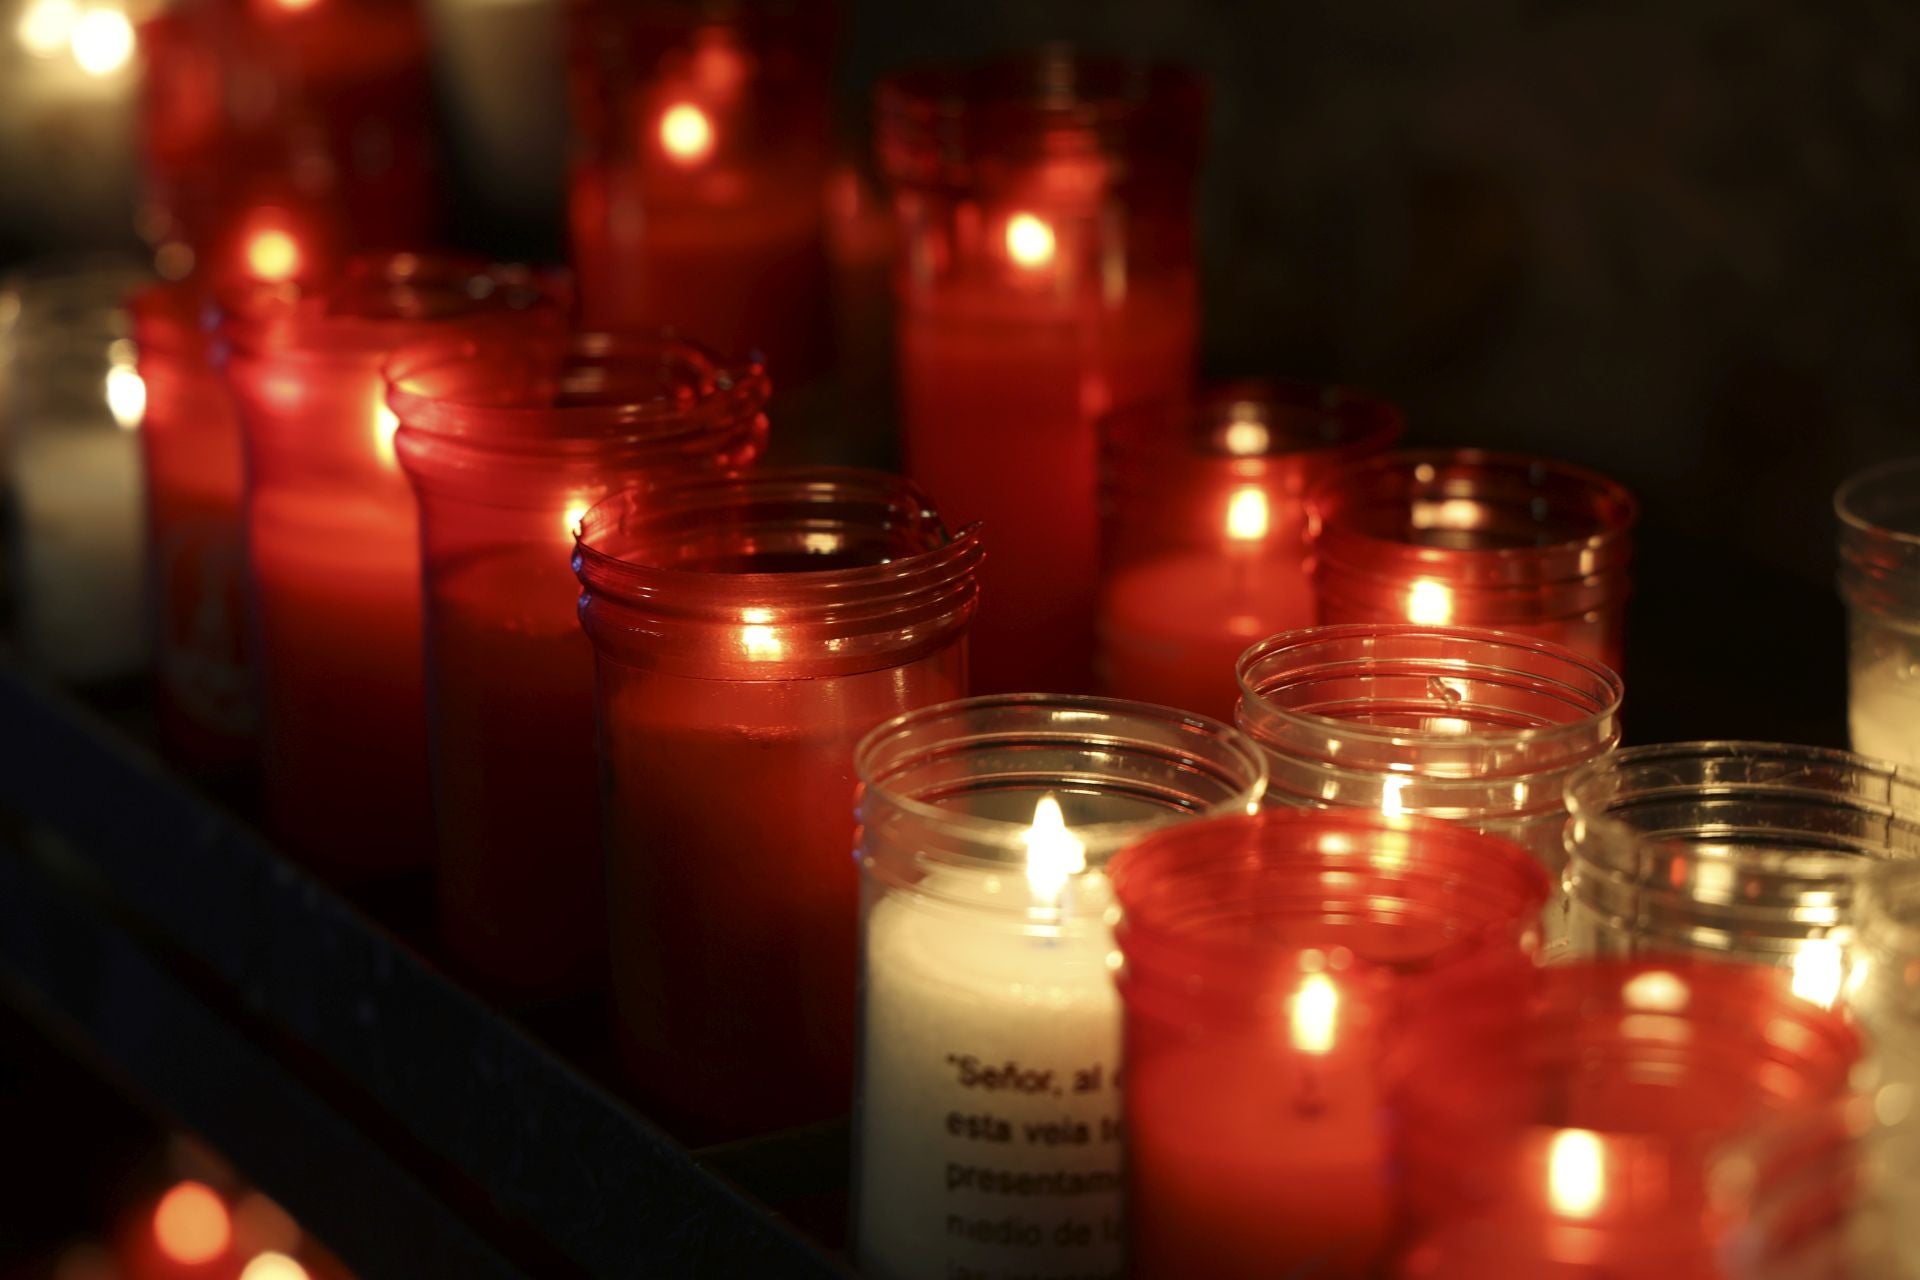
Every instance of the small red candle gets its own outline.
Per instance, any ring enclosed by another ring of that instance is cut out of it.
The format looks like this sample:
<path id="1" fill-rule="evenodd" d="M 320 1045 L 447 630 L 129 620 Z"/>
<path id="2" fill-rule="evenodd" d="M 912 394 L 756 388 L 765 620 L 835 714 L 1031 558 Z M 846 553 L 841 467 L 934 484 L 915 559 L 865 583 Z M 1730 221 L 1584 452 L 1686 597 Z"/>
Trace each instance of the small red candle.
<path id="1" fill-rule="evenodd" d="M 677 481 L 644 495 L 615 495 L 584 519 L 575 565 L 584 586 L 580 617 L 595 647 L 618 1037 L 639 1091 L 662 1119 L 704 1139 L 739 1136 L 844 1113 L 851 1097 L 858 904 L 853 848 L 853 745 L 871 728 L 904 711 L 962 696 L 980 545 L 975 529 L 950 536 L 925 497 L 903 481 L 877 473 L 840 469 L 767 470 L 730 479 Z"/>
<path id="2" fill-rule="evenodd" d="M 686 471 L 744 464 L 764 440 L 767 381 L 759 367 L 726 367 L 702 348 L 668 338 L 583 334 L 546 341 L 483 337 L 436 342 L 402 352 L 388 362 L 389 403 L 400 421 L 395 448 L 419 498 L 425 577 L 428 699 L 441 934 L 454 959 L 488 986 L 514 997 L 556 996 L 588 984 L 602 950 L 606 916 L 594 740 L 592 651 L 576 617 L 579 586 L 570 569 L 575 527 L 585 511 L 606 494 Z"/>
<path id="3" fill-rule="evenodd" d="M 1202 124 L 1198 83 L 1180 72 L 1056 55 L 1027 62 L 905 73 L 882 83 L 877 103 L 880 156 L 894 189 L 899 234 L 898 337 L 907 468 L 957 519 L 985 521 L 998 550 L 985 570 L 982 612 L 976 630 L 976 683 L 982 691 L 1083 691 L 1090 686 L 1097 555 L 1095 422 L 1113 408 L 1188 391 L 1197 326 L 1190 208 Z"/>
<path id="4" fill-rule="evenodd" d="M 1400 432 L 1401 414 L 1387 403 L 1339 388 L 1276 382 L 1227 384 L 1209 389 L 1192 401 L 1162 401 L 1118 412 L 1102 423 L 1103 569 L 1096 668 L 1105 692 L 1229 719 L 1237 698 L 1232 669 L 1240 653 L 1261 637 L 1313 623 L 1314 605 L 1306 574 L 1304 494 L 1327 470 L 1390 444 Z"/>
<path id="5" fill-rule="evenodd" d="M 245 563 L 241 506 L 243 475 L 239 429 L 228 394 L 211 363 L 211 339 L 202 323 L 207 302 L 196 285 L 178 284 L 146 288 L 131 299 L 138 374 L 145 393 L 140 435 L 147 485 L 157 727 L 167 756 L 186 769 L 209 776 L 236 775 L 255 760 L 257 708 L 245 632 Z"/>
<path id="6" fill-rule="evenodd" d="M 559 322 L 551 298 L 523 273 L 399 254 L 356 261 L 345 276 L 326 288 L 257 287 L 232 296 L 223 326 L 227 379 L 235 398 L 247 453 L 246 522 L 262 676 L 264 797 L 269 827 L 291 850 L 332 875 L 355 880 L 424 865 L 431 854 L 422 659 L 419 537 L 413 496 L 395 458 L 392 436 L 398 422 L 383 402 L 382 363 L 393 350 L 457 326 L 495 323 L 520 332 L 551 331 Z"/>
<path id="7" fill-rule="evenodd" d="M 587 0 L 569 7 L 571 90 L 580 149 L 571 180 L 570 207 L 574 262 L 586 321 L 596 327 L 670 326 L 699 337 L 730 358 L 761 351 L 782 384 L 804 380 L 825 366 L 830 331 L 824 221 L 828 158 L 827 28 L 817 7 L 751 3 L 717 9 L 658 1 Z"/>
<path id="8" fill-rule="evenodd" d="M 1774 969 L 1675 960 L 1590 962 L 1525 972 L 1462 971 L 1438 981 L 1397 1039 L 1388 1066 L 1410 1244 L 1399 1274 L 1412 1278 L 1560 1275 L 1572 1277 L 1659 1276 L 1664 1280 L 1720 1280 L 1725 1274 L 1716 1256 L 1728 1223 L 1723 1180 L 1709 1177 L 1724 1152 L 1787 1124 L 1813 1133 L 1844 1097 L 1861 1044 L 1843 1017 L 1794 997 L 1787 977 Z"/>
<path id="9" fill-rule="evenodd" d="M 1326 479 L 1309 498 L 1309 519 L 1313 577 L 1321 623 L 1390 622 L 1481 627 L 1522 633 L 1571 648 L 1617 670 L 1621 668 L 1635 500 L 1624 488 L 1604 476 L 1560 462 L 1522 455 L 1457 450 L 1396 452 L 1353 464 Z"/>
<path id="10" fill-rule="evenodd" d="M 1112 863 L 1123 967 L 1132 1275 L 1146 1277 L 1370 1276 L 1389 1249 L 1391 1223 L 1390 1160 L 1377 1073 L 1381 1046 L 1421 975 L 1469 956 L 1526 966 L 1547 887 L 1544 875 L 1518 846 L 1441 822 L 1358 811 L 1274 812 L 1173 826 L 1122 852 Z"/>

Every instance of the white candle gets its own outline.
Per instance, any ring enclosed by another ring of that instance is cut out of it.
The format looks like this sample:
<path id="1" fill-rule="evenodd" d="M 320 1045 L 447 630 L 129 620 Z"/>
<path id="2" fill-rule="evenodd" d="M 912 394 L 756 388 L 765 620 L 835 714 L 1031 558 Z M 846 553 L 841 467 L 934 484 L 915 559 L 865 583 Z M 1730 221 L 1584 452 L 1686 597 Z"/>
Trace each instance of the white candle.
<path id="1" fill-rule="evenodd" d="M 1050 897 L 1048 881 L 943 868 L 917 893 L 890 893 L 874 902 L 867 920 L 859 1160 L 858 1253 L 864 1273 L 886 1280 L 938 1276 L 942 1280 L 1114 1276 L 1122 1274 L 1119 1007 L 1111 980 L 1107 882 L 1100 872 L 1081 874 L 1060 885 L 1058 925 L 1034 924 L 1030 904 Z"/>
<path id="2" fill-rule="evenodd" d="M 1909 766 L 1920 765 L 1920 635 L 1888 635 L 1884 647 L 1895 652 L 1864 663 L 1856 662 L 1850 673 L 1849 720 L 1852 749 L 1861 754 Z"/>

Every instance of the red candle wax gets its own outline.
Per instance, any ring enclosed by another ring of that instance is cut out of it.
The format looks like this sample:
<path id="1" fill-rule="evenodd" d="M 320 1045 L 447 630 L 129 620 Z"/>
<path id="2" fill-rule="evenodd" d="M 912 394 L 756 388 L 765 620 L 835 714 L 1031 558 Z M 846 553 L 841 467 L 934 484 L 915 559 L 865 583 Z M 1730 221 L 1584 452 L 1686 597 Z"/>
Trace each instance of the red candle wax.
<path id="1" fill-rule="evenodd" d="M 980 547 L 976 530 L 950 537 L 924 496 L 897 478 L 851 470 L 801 468 L 706 481 L 686 480 L 600 503 L 584 521 L 575 565 L 585 587 L 580 616 L 596 648 L 618 1039 L 639 1092 L 659 1117 L 700 1138 L 733 1137 L 842 1114 L 850 1098 L 858 900 L 852 848 L 853 744 L 893 714 L 965 694 L 965 628 L 972 612 Z"/>
<path id="2" fill-rule="evenodd" d="M 402 255 L 360 261 L 328 288 L 261 287 L 231 296 L 223 329 L 228 382 L 235 396 L 247 451 L 246 519 L 262 677 L 264 799 L 269 827 L 290 849 L 329 874 L 356 880 L 424 865 L 430 849 L 421 631 L 419 533 L 412 495 L 393 453 L 395 419 L 382 402 L 381 364 L 392 350 L 443 328 L 492 323 L 538 332 L 557 323 L 551 300 L 522 275 Z"/>
<path id="3" fill-rule="evenodd" d="M 243 524 L 241 514 L 243 475 L 239 429 L 230 400 L 210 362 L 212 344 L 201 323 L 205 300 L 196 286 L 177 284 L 144 289 L 131 300 L 144 404 L 140 435 L 146 476 L 157 725 L 164 751 L 178 766 L 206 776 L 232 775 L 253 762 L 257 713 L 245 632 Z"/>
<path id="4" fill-rule="evenodd" d="M 602 953 L 606 915 L 594 732 L 592 651 L 575 615 L 579 588 L 570 568 L 575 526 L 588 507 L 614 489 L 639 487 L 683 471 L 729 467 L 752 459 L 765 435 L 766 378 L 757 367 L 728 368 L 697 346 L 667 338 L 584 334 L 549 341 L 472 339 L 409 348 L 388 362 L 389 402 L 401 423 L 395 447 L 419 497 L 424 552 L 429 711 L 441 934 L 455 961 L 489 987 L 513 998 L 560 995 L 588 984 Z"/>
<path id="5" fill-rule="evenodd" d="M 1198 147 L 1200 107 L 1197 85 L 1174 71 L 1053 55 L 1031 61 L 898 75 L 883 84 L 878 99 L 880 153 L 894 192 L 900 234 L 896 280 L 904 442 L 909 472 L 961 519 L 985 521 L 998 549 L 984 570 L 983 610 L 976 628 L 976 682 L 983 691 L 1082 690 L 1090 685 L 1097 558 L 1095 421 L 1115 407 L 1187 391 L 1197 328 L 1189 208 Z"/>
<path id="6" fill-rule="evenodd" d="M 1228 384 L 1210 389 L 1193 401 L 1158 401 L 1116 413 L 1102 423 L 1103 571 L 1095 664 L 1104 692 L 1230 719 L 1236 700 L 1233 663 L 1251 643 L 1276 632 L 1313 624 L 1314 607 L 1305 567 L 1303 494 L 1317 478 L 1344 461 L 1384 447 L 1399 433 L 1400 414 L 1385 403 L 1343 389 L 1277 382 Z"/>
<path id="7" fill-rule="evenodd" d="M 1373 1275 L 1389 1248 L 1391 1164 L 1376 1065 L 1381 1042 L 1423 973 L 1468 958 L 1523 966 L 1537 937 L 1533 919 L 1546 895 L 1545 877 L 1519 847 L 1442 822 L 1357 811 L 1275 812 L 1178 825 L 1148 837 L 1113 859 L 1125 1024 L 1131 1263 L 1135 1276 Z"/>
<path id="8" fill-rule="evenodd" d="M 818 10 L 757 4 L 733 6 L 723 15 L 669 3 L 628 4 L 596 0 L 570 7 L 572 96 L 582 148 L 571 178 L 572 253 L 586 321 L 598 327 L 671 326 L 731 356 L 763 351 L 782 382 L 803 380 L 825 366 L 829 335 L 823 201 L 827 174 L 827 29 Z"/>

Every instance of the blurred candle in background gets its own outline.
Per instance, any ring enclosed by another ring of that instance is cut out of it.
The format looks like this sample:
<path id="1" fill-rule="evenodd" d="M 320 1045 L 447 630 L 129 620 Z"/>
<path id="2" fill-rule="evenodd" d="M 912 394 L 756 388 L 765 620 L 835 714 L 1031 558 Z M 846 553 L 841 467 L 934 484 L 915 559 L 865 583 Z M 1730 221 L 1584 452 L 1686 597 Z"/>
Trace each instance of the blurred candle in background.
<path id="1" fill-rule="evenodd" d="M 1228 719 L 1238 698 L 1233 665 L 1248 645 L 1277 632 L 1313 625 L 1315 609 L 1306 569 L 1304 495 L 1330 468 L 1393 443 L 1402 425 L 1393 405 L 1349 390 L 1283 382 L 1241 382 L 1209 388 L 1192 400 L 1160 400 L 1118 411 L 1101 422 L 1102 575 L 1096 669 L 1103 691 Z"/>
<path id="2" fill-rule="evenodd" d="M 975 678 L 981 691 L 1084 690 L 1091 685 L 1097 558 L 1095 422 L 1106 413 L 1143 399 L 1185 396 L 1192 376 L 1197 310 L 1191 219 L 1202 123 L 1201 87 L 1183 72 L 1054 53 L 1025 61 L 903 73 L 883 80 L 877 95 L 878 148 L 893 191 L 899 237 L 896 282 L 905 457 L 909 473 L 961 519 L 986 521 L 996 548 L 984 571 Z"/>
<path id="3" fill-rule="evenodd" d="M 1907 766 L 1920 766 L 1920 457 L 1881 464 L 1850 477 L 1837 491 L 1834 504 L 1840 521 L 1840 591 L 1847 607 L 1849 638 L 1849 723 L 1853 749 Z"/>
<path id="4" fill-rule="evenodd" d="M 821 372 L 829 355 L 828 283 L 824 223 L 829 154 L 828 59 L 832 33 L 825 6 L 753 2 L 710 7 L 660 0 L 581 0 L 567 10 L 570 89 L 576 150 L 568 197 L 573 257 L 586 324 L 602 328 L 670 326 L 711 345 L 728 359 L 761 352 L 777 385 L 796 385 Z"/>
<path id="5" fill-rule="evenodd" d="M 338 879 L 367 879 L 428 864 L 431 854 L 422 638 L 420 545 L 414 498 L 393 451 L 397 420 L 385 403 L 382 364 L 395 349 L 466 326 L 496 324 L 527 336 L 556 331 L 561 322 L 556 300 L 527 272 L 397 254 L 360 259 L 325 287 L 256 285 L 227 297 L 220 338 L 245 444 L 247 537 L 262 677 L 264 799 L 269 829 L 290 851 Z"/>
<path id="6" fill-rule="evenodd" d="M 458 964 L 492 990 L 521 999 L 566 995 L 590 984 L 603 951 L 606 909 L 594 734 L 592 649 L 577 620 L 578 583 L 570 569 L 575 530 L 585 511 L 611 491 L 751 461 L 764 441 L 767 380 L 757 366 L 727 366 L 693 343 L 652 336 L 585 334 L 539 339 L 518 334 L 442 340 L 404 350 L 388 361 L 389 404 L 400 422 L 395 448 L 419 499 L 426 608 L 427 680 L 441 936 Z"/>
<path id="7" fill-rule="evenodd" d="M 125 296 L 149 278 L 138 266 L 113 259 L 43 261 L 0 282 L 0 445 L 13 531 L 10 562 L 13 640 L 29 663 L 57 680 L 93 685 L 135 675 L 148 654 L 143 584 L 144 518 L 137 432 L 145 409 L 145 387 L 137 371 Z"/>

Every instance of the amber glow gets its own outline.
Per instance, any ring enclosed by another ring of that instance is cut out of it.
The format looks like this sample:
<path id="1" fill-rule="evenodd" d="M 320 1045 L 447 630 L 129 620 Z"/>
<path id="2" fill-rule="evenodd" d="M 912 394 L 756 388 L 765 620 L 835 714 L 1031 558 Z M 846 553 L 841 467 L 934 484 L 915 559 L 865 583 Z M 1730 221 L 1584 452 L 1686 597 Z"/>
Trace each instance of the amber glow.
<path id="1" fill-rule="evenodd" d="M 239 1280 L 309 1280 L 309 1272 L 296 1260 L 282 1253 L 269 1251 L 258 1254 L 250 1260 L 240 1274 Z"/>
<path id="2" fill-rule="evenodd" d="M 290 279 L 298 273 L 301 263 L 300 247 L 290 232 L 277 228 L 263 228 L 253 232 L 247 237 L 244 250 L 246 271 L 254 278 L 268 282 L 282 282 Z"/>
<path id="3" fill-rule="evenodd" d="M 659 129 L 661 144 L 669 156 L 677 162 L 688 165 L 697 164 L 710 156 L 714 148 L 714 128 L 706 113 L 692 103 L 679 103 L 668 108 L 661 117 Z"/>
<path id="4" fill-rule="evenodd" d="M 566 535 L 570 539 L 578 536 L 580 524 L 590 508 L 590 503 L 583 501 L 576 501 L 568 506 L 563 513 L 563 528 Z"/>
<path id="5" fill-rule="evenodd" d="M 1381 803 L 1381 810 L 1384 816 L 1395 817 L 1405 816 L 1406 812 L 1402 794 L 1409 782 L 1405 777 L 1390 775 L 1383 779 Z"/>
<path id="6" fill-rule="evenodd" d="M 1815 939 L 1807 942 L 1793 955 L 1791 987 L 1794 995 L 1823 1007 L 1831 1007 L 1839 994 L 1844 980 L 1844 961 L 1840 945 L 1829 939 Z"/>
<path id="7" fill-rule="evenodd" d="M 784 653 L 784 642 L 771 625 L 773 618 L 771 611 L 763 608 L 750 608 L 742 611 L 743 628 L 741 634 L 742 647 L 750 658 L 763 659 L 779 659 Z"/>
<path id="8" fill-rule="evenodd" d="M 71 0 L 34 0 L 23 11 L 16 27 L 16 36 L 25 51 L 36 57 L 53 57 L 67 50 L 78 15 L 78 6 Z"/>
<path id="9" fill-rule="evenodd" d="M 1421 578 L 1412 583 L 1407 598 L 1407 614 L 1409 622 L 1422 625 L 1448 625 L 1452 619 L 1452 601 L 1450 588 L 1445 583 Z"/>
<path id="10" fill-rule="evenodd" d="M 1227 534 L 1232 540 L 1249 542 L 1263 540 L 1268 535 L 1270 520 L 1269 507 L 1265 493 L 1259 488 L 1250 486 L 1237 490 L 1229 501 L 1226 522 Z"/>
<path id="11" fill-rule="evenodd" d="M 1301 1052 L 1318 1055 L 1328 1054 L 1335 1045 L 1340 999 L 1338 990 L 1332 979 L 1323 973 L 1313 973 L 1306 977 L 1293 1000 L 1290 1018 L 1290 1033 L 1293 1046 Z"/>
<path id="12" fill-rule="evenodd" d="M 83 72 L 91 76 L 103 78 L 119 71 L 131 61 L 135 47 L 134 30 L 126 14 L 115 8 L 93 8 L 81 12 L 71 28 L 70 41 L 72 56 Z"/>
<path id="13" fill-rule="evenodd" d="M 105 376 L 104 393 L 109 410 L 115 421 L 121 428 L 131 430 L 139 425 L 143 417 L 147 399 L 144 381 L 132 366 L 121 364 L 112 365 Z"/>
<path id="14" fill-rule="evenodd" d="M 1585 1219 L 1593 1217 L 1605 1199 L 1605 1154 L 1600 1138 L 1591 1131 L 1580 1129 L 1565 1129 L 1556 1134 L 1552 1141 L 1548 1158 L 1548 1196 L 1551 1209 L 1560 1216 Z"/>
<path id="15" fill-rule="evenodd" d="M 195 1265 L 214 1260 L 227 1250 L 232 1238 L 231 1221 L 225 1204 L 216 1192 L 200 1182 L 182 1181 L 164 1194 L 154 1209 L 153 1230 L 156 1243 L 165 1256 L 181 1264 Z"/>
<path id="16" fill-rule="evenodd" d="M 384 403 L 376 403 L 373 418 L 373 433 L 377 455 L 383 463 L 389 466 L 397 466 L 397 457 L 394 445 L 394 439 L 400 424 L 394 412 Z"/>
<path id="17" fill-rule="evenodd" d="M 1008 254 L 1017 265 L 1030 269 L 1046 266 L 1055 257 L 1056 243 L 1053 230 L 1045 221 L 1030 213 L 1023 212 L 1014 215 L 1007 224 L 1005 239 Z"/>
<path id="18" fill-rule="evenodd" d="M 1067 827 L 1061 807 L 1055 796 L 1049 793 L 1042 796 L 1036 804 L 1033 819 L 1024 836 L 1027 853 L 1027 880 L 1036 897 L 1049 904 L 1055 903 L 1071 877 L 1086 869 L 1085 846 Z"/>
<path id="19" fill-rule="evenodd" d="M 1269 428 L 1259 419 L 1257 406 L 1248 404 L 1234 406 L 1233 415 L 1221 434 L 1221 442 L 1226 451 L 1234 457 L 1255 457 L 1266 453 L 1271 443 Z"/>

